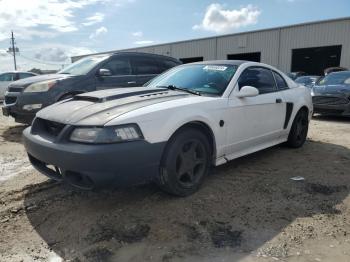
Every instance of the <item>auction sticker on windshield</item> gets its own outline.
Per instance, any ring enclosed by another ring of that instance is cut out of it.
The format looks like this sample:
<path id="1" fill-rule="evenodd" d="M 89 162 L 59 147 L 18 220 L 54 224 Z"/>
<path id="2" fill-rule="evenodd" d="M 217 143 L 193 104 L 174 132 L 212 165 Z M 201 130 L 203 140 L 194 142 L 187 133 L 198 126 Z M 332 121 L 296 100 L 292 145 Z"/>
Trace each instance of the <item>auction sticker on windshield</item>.
<path id="1" fill-rule="evenodd" d="M 220 71 L 224 71 L 228 68 L 225 66 L 220 66 L 212 65 L 208 65 L 204 67 L 203 70 L 207 70 Z"/>

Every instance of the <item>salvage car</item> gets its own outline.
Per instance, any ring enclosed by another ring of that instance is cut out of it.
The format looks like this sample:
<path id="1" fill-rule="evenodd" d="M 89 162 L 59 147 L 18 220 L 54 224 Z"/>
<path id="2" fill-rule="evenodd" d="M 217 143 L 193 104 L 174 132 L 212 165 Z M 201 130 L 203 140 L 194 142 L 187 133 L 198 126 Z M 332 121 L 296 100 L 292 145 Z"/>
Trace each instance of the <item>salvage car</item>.
<path id="1" fill-rule="evenodd" d="M 24 142 L 30 161 L 35 168 L 48 177 L 59 181 L 63 180 L 76 187 L 84 189 L 92 189 L 107 186 L 123 186 L 154 181 L 167 192 L 180 196 L 186 196 L 195 192 L 199 188 L 212 165 L 217 166 L 239 157 L 282 143 L 294 148 L 301 147 L 306 140 L 309 122 L 313 111 L 310 92 L 306 87 L 298 85 L 283 73 L 271 66 L 255 62 L 224 60 L 182 65 L 174 68 L 157 77 L 144 87 L 107 90 L 81 94 L 43 109 L 37 115 L 32 126 L 24 130 Z"/>
<path id="2" fill-rule="evenodd" d="M 18 122 L 27 124 L 31 123 L 36 113 L 43 108 L 56 102 L 67 99 L 77 94 L 92 91 L 103 89 L 109 89 L 117 87 L 133 87 L 142 85 L 164 71 L 182 63 L 178 60 L 170 57 L 159 55 L 134 52 L 118 52 L 111 54 L 105 54 L 90 56 L 79 60 L 56 74 L 44 75 L 39 76 L 14 82 L 8 86 L 8 91 L 5 95 L 5 103 L 2 109 L 5 116 L 11 116 Z"/>
<path id="3" fill-rule="evenodd" d="M 307 76 L 301 76 L 295 79 L 294 81 L 299 84 L 301 84 L 309 88 L 312 88 L 318 80 L 321 77 L 319 76 L 309 75 Z"/>
<path id="4" fill-rule="evenodd" d="M 350 116 L 350 71 L 343 71 L 331 73 L 326 76 L 315 85 L 312 90 L 311 94 L 314 107 L 314 113 L 332 115 Z"/>

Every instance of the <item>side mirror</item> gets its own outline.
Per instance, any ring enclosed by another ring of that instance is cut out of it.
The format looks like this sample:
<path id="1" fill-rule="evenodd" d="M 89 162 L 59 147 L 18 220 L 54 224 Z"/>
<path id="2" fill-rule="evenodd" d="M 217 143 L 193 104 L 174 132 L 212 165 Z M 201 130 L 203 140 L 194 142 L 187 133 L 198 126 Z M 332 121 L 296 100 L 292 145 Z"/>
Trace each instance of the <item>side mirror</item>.
<path id="1" fill-rule="evenodd" d="M 97 75 L 100 76 L 111 76 L 112 74 L 110 70 L 109 69 L 105 69 L 101 68 L 100 70 L 99 68 Z"/>
<path id="2" fill-rule="evenodd" d="M 254 97 L 258 95 L 259 95 L 259 90 L 257 88 L 250 86 L 243 86 L 240 90 L 236 96 L 239 98 L 250 97 Z"/>

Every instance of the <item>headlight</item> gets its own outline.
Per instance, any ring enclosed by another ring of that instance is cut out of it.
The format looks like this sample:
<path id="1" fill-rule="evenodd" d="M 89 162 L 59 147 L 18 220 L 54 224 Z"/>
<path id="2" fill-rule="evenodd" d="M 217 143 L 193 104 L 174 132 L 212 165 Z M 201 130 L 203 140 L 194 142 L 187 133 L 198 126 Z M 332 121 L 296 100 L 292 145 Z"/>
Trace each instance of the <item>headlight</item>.
<path id="1" fill-rule="evenodd" d="M 24 92 L 45 92 L 47 91 L 57 83 L 57 81 L 55 80 L 47 80 L 49 81 L 44 81 L 36 83 L 34 83 L 25 88 Z"/>
<path id="2" fill-rule="evenodd" d="M 128 141 L 138 140 L 143 138 L 141 131 L 136 124 L 132 124 L 128 125 L 107 127 L 83 127 L 75 128 L 73 132 L 71 133 L 70 140 L 75 142 L 90 143 L 100 144 L 113 143 Z"/>
<path id="3" fill-rule="evenodd" d="M 311 92 L 311 96 L 315 96 L 314 89 L 312 87 Z"/>

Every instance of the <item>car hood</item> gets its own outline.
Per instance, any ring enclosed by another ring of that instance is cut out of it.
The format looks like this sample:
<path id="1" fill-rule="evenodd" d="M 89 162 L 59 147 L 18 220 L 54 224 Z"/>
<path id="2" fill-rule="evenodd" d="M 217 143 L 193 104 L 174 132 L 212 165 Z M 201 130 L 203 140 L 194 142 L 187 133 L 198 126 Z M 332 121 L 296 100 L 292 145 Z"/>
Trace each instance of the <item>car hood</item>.
<path id="1" fill-rule="evenodd" d="M 139 87 L 135 87 L 133 88 L 122 88 L 97 91 L 78 95 L 71 99 L 60 102 L 45 108 L 37 113 L 37 117 L 55 122 L 73 125 L 92 126 L 102 126 L 113 119 L 119 116 L 142 107 L 188 97 L 193 95 L 182 92 L 159 88 Z"/>
<path id="2" fill-rule="evenodd" d="M 50 80 L 54 80 L 70 78 L 74 77 L 76 76 L 64 74 L 50 74 L 48 75 L 40 75 L 27 78 L 26 78 L 12 82 L 10 86 L 13 87 L 25 87 L 31 84 L 44 81 Z"/>
<path id="3" fill-rule="evenodd" d="M 314 86 L 313 89 L 315 95 L 328 95 L 339 96 L 350 95 L 350 85 L 345 85 L 345 84 L 343 85 L 332 85 L 318 86 Z"/>

